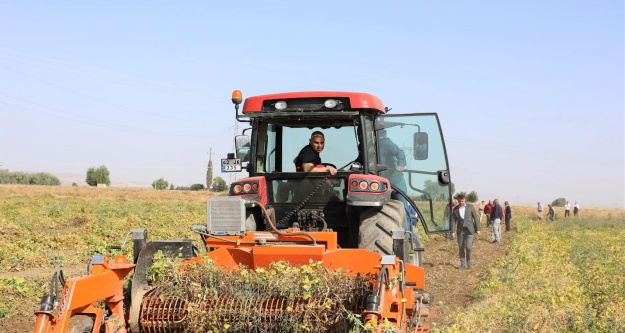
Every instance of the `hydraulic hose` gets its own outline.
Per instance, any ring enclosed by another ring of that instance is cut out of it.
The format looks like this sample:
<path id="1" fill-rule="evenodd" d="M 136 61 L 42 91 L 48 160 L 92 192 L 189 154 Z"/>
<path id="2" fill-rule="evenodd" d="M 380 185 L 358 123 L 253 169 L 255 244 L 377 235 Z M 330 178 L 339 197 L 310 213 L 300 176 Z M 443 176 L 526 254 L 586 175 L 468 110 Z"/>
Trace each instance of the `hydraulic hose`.
<path id="1" fill-rule="evenodd" d="M 289 233 L 283 232 L 278 230 L 273 223 L 269 214 L 266 209 L 260 202 L 257 201 L 253 203 L 259 206 L 263 212 L 266 218 L 267 222 L 273 231 L 280 235 L 285 236 L 303 235 L 309 237 L 313 243 L 313 245 L 317 245 L 316 240 L 312 235 L 306 232 L 302 231 L 295 232 Z M 313 191 L 310 196 L 311 197 L 316 191 Z M 297 211 L 300 208 L 296 208 Z"/>

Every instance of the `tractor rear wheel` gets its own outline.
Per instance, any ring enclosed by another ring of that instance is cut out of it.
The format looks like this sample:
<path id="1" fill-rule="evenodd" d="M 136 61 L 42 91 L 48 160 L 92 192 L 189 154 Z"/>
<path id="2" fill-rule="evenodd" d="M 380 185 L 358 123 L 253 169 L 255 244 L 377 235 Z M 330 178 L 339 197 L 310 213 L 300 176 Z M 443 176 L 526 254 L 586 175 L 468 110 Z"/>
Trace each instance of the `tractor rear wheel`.
<path id="1" fill-rule="evenodd" d="M 86 315 L 82 315 L 78 314 L 71 317 L 67 329 L 67 333 L 91 333 L 93 329 L 94 325 L 94 320 L 92 316 Z"/>
<path id="2" fill-rule="evenodd" d="M 393 244 L 392 233 L 392 229 L 400 228 L 406 222 L 406 214 L 403 203 L 397 200 L 391 199 L 388 203 L 381 208 L 378 207 L 366 208 L 360 211 L 360 222 L 358 248 L 365 249 L 384 255 L 388 255 L 392 254 Z"/>

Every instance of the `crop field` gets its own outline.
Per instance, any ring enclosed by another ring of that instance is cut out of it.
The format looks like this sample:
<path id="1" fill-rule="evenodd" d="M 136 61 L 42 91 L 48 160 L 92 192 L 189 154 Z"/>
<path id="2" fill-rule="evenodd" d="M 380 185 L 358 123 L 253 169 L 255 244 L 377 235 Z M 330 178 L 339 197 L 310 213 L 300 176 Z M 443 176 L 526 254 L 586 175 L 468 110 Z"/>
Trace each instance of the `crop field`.
<path id="1" fill-rule="evenodd" d="M 534 215 L 534 207 L 513 207 L 515 216 L 511 235 L 492 261 L 468 272 L 478 282 L 470 286 L 470 299 L 433 329 L 434 332 L 625 332 L 625 211 L 610 209 L 582 209 L 579 218 L 557 218 L 555 222 L 538 221 Z M 136 228 L 147 228 L 150 239 L 192 239 L 200 249 L 199 237 L 189 230 L 192 224 L 205 224 L 206 200 L 215 194 L 204 191 L 158 191 L 142 189 L 129 189 L 44 186 L 2 185 L 0 189 L 0 302 L 0 332 L 28 332 L 32 329 L 41 296 L 48 293 L 50 276 L 56 268 L 63 267 L 67 279 L 85 274 L 87 261 L 94 253 L 131 255 L 133 244 L 128 244 L 122 251 L 109 249 L 113 245 L 120 245 L 129 231 Z M 427 264 L 429 247 L 426 243 L 426 275 L 428 270 L 450 270 L 454 268 Z M 436 283 L 463 283 L 443 271 L 450 278 Z M 455 295 L 436 295 L 440 300 Z M 443 245 L 452 249 L 453 241 Z"/>
<path id="2" fill-rule="evenodd" d="M 446 332 L 625 332 L 625 224 L 624 211 L 595 212 L 596 217 L 559 219 L 554 222 L 541 222 L 528 218 L 518 223 L 515 237 L 512 241 L 507 255 L 501 257 L 486 270 L 483 278 L 473 293 L 474 301 L 455 317 Z"/>

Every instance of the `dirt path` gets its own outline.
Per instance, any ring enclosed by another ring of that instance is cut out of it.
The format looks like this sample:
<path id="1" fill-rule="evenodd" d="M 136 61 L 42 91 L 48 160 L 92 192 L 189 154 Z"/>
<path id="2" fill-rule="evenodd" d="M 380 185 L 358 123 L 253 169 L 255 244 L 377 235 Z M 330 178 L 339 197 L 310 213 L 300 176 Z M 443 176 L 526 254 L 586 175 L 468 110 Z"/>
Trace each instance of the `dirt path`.
<path id="1" fill-rule="evenodd" d="M 472 293 L 484 274 L 484 270 L 499 258 L 509 253 L 508 247 L 515 231 L 508 232 L 502 231 L 501 243 L 495 244 L 491 243 L 490 230 L 483 224 L 481 228 L 481 235 L 474 240 L 472 257 L 473 267 L 467 270 L 459 270 L 460 263 L 458 253 L 458 245 L 456 240 L 446 240 L 443 235 L 437 235 L 430 238 L 430 242 L 426 243 L 426 250 L 424 260 L 424 266 L 426 274 L 426 290 L 435 296 L 434 306 L 436 315 L 431 321 L 432 327 L 444 327 L 448 325 L 451 317 L 460 309 L 467 306 L 472 300 Z"/>

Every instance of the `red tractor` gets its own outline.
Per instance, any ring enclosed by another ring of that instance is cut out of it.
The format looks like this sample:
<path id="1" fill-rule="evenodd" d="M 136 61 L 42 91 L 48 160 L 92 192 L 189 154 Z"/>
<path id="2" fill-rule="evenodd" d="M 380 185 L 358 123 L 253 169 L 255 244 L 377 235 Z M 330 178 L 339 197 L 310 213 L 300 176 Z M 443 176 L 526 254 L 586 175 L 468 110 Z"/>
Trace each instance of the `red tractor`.
<path id="1" fill-rule="evenodd" d="M 347 276 L 371 276 L 340 305 L 351 310 L 350 320 L 333 318 L 331 332 L 350 332 L 354 318 L 373 331 L 423 332 L 430 330 L 427 322 L 432 296 L 426 291 L 421 240 L 417 221 L 426 233 L 449 232 L 446 209 L 451 203 L 450 177 L 445 146 L 437 114 L 390 114 L 377 97 L 364 93 L 342 92 L 312 92 L 286 93 L 249 97 L 243 102 L 240 90 L 232 95 L 237 120 L 250 124 L 235 140 L 235 152 L 221 161 L 222 172 L 247 172 L 250 176 L 231 183 L 228 196 L 213 198 L 207 202 L 207 224 L 191 226 L 202 238 L 207 253 L 201 256 L 189 241 L 147 241 L 147 231 L 138 228 L 131 232 L 134 243 L 134 265 L 124 257 L 93 256 L 89 275 L 65 281 L 60 272 L 53 277 L 53 284 L 62 285 L 62 290 L 51 288 L 51 294 L 43 297 L 34 332 L 188 332 L 189 307 L 201 305 L 203 311 L 227 323 L 228 331 L 236 331 L 229 323 L 247 322 L 240 331 L 284 331 L 284 314 L 296 316 L 295 307 L 303 312 L 314 304 L 326 304 L 328 293 L 287 299 L 282 295 L 266 295 L 246 285 L 247 293 L 218 290 L 200 300 L 184 300 L 171 296 L 149 283 L 147 273 L 158 252 L 193 262 L 212 261 L 220 270 L 237 272 L 243 268 L 264 269 L 281 260 L 295 266 L 316 262 L 328 270 L 339 270 Z M 311 136 L 316 130 L 322 132 L 325 140 L 320 163 L 307 172 L 299 170 L 294 161 L 302 148 L 312 143 Z M 134 269 L 131 291 L 124 294 L 124 277 Z"/>
<path id="2" fill-rule="evenodd" d="M 451 196 L 448 162 L 440 124 L 436 114 L 403 114 L 391 115 L 378 98 L 370 94 L 345 92 L 313 92 L 291 93 L 247 97 L 240 115 L 238 111 L 242 99 L 239 90 L 233 94 L 237 120 L 249 122 L 251 128 L 235 138 L 235 153 L 222 161 L 222 172 L 246 170 L 250 176 L 231 183 L 229 195 L 246 199 L 247 230 L 266 230 L 265 218 L 255 201 L 265 207 L 278 228 L 288 228 L 295 223 L 303 230 L 332 230 L 337 232 L 339 245 L 343 248 L 361 248 L 385 255 L 400 254 L 393 247 L 392 229 L 404 228 L 407 248 L 399 256 L 405 262 L 421 266 L 423 247 L 415 227 L 419 220 L 426 233 L 448 231 L 449 225 L 444 223 L 445 209 Z M 293 161 L 315 130 L 321 131 L 325 138 L 325 148 L 321 154 L 324 165 L 339 170 L 334 176 L 326 172 L 298 172 Z"/>

